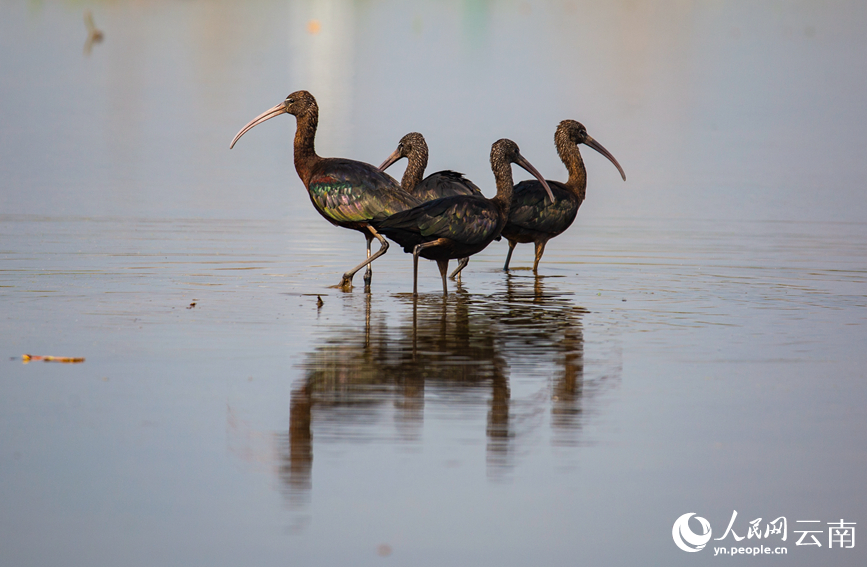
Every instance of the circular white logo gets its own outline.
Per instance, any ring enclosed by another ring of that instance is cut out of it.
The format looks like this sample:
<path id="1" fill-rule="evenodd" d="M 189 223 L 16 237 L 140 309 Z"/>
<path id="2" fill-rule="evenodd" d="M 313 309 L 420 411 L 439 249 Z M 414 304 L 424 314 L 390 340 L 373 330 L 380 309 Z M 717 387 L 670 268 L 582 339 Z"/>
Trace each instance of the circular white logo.
<path id="1" fill-rule="evenodd" d="M 695 518 L 700 524 L 703 531 L 699 534 L 694 533 L 689 526 L 689 520 L 695 513 L 687 513 L 679 517 L 674 523 L 672 530 L 673 539 L 676 545 L 684 551 L 691 552 L 696 552 L 702 550 L 710 539 L 712 535 L 712 531 L 709 523 L 706 519 L 696 516 Z"/>

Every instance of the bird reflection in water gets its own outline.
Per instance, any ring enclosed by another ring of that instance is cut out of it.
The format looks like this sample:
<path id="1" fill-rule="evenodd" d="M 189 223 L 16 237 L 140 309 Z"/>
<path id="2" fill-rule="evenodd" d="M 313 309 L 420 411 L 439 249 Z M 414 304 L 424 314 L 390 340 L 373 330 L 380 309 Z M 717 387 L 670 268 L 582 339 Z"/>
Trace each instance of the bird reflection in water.
<path id="1" fill-rule="evenodd" d="M 510 366 L 517 375 L 550 374 L 551 364 L 557 369 L 547 384 L 551 407 L 551 425 L 555 435 L 553 441 L 556 445 L 576 445 L 578 441 L 577 433 L 581 424 L 583 395 L 585 391 L 583 317 L 588 311 L 573 304 L 564 293 L 544 291 L 544 276 L 520 277 L 510 274 L 506 276 L 505 293 L 491 296 L 490 306 L 496 313 L 493 317 L 500 323 L 499 348 L 508 353 Z M 598 386 L 609 381 L 609 376 L 602 374 L 592 387 L 594 397 Z M 527 284 L 533 282 L 532 288 Z"/>
<path id="2" fill-rule="evenodd" d="M 395 329 L 386 325 L 386 313 L 373 309 L 371 294 L 364 296 L 364 328 L 335 327 L 302 363 L 304 377 L 292 392 L 288 444 L 283 444 L 281 477 L 291 497 L 312 488 L 313 428 L 323 440 L 363 438 L 373 432 L 381 435 L 384 430 L 378 423 L 390 402 L 394 410 L 397 441 L 419 442 L 426 403 L 454 414 L 478 411 L 487 397 L 486 448 L 489 477 L 496 477 L 514 465 L 514 448 L 541 419 L 527 419 L 549 412 L 554 445 L 577 445 L 588 399 L 584 375 L 584 342 L 582 319 L 586 311 L 573 305 L 566 294 L 546 288 L 543 277 L 507 275 L 502 289 L 490 295 L 470 295 L 461 287 L 450 297 L 398 295 L 396 299 L 405 303 L 401 322 Z M 510 382 L 520 378 L 539 386 L 542 395 L 513 401 Z M 600 383 L 589 389 L 592 397 L 604 387 Z M 608 375 L 594 381 L 607 382 Z"/>

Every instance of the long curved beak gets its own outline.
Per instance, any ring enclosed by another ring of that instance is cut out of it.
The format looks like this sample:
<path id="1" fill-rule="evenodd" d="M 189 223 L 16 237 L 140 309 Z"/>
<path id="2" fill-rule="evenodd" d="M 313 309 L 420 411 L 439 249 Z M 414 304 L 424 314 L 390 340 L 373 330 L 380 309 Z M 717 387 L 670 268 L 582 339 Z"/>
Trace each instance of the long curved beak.
<path id="1" fill-rule="evenodd" d="M 402 157 L 400 149 L 396 149 L 379 167 L 378 169 L 383 172 Z"/>
<path id="2" fill-rule="evenodd" d="M 230 149 L 232 149 L 235 144 L 242 135 L 257 125 L 274 117 L 286 112 L 285 104 L 281 103 L 256 117 L 238 132 L 230 144 Z"/>
<path id="3" fill-rule="evenodd" d="M 592 138 L 590 136 L 586 136 L 584 143 L 604 156 L 612 162 L 621 174 L 623 180 L 626 181 L 626 177 L 624 172 L 622 168 L 613 155 L 609 152 L 600 144 Z"/>
<path id="4" fill-rule="evenodd" d="M 554 203 L 554 196 L 547 182 L 534 166 L 533 166 L 522 156 L 519 153 L 514 162 L 517 165 L 521 167 L 534 176 L 540 182 L 547 193 L 551 202 Z"/>

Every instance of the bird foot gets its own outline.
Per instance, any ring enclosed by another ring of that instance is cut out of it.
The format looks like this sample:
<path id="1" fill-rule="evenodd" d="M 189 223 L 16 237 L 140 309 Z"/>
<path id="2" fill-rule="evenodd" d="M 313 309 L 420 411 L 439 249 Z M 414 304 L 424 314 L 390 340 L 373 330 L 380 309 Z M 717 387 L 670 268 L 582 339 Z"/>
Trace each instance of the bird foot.
<path id="1" fill-rule="evenodd" d="M 468 264 L 468 258 L 461 258 L 459 261 L 457 266 L 453 272 L 449 276 L 450 279 L 455 280 L 461 282 L 460 275 L 462 271 Z"/>
<path id="2" fill-rule="evenodd" d="M 340 283 L 330 287 L 340 289 L 344 291 L 350 291 L 352 288 L 352 277 L 344 274 L 342 278 Z"/>

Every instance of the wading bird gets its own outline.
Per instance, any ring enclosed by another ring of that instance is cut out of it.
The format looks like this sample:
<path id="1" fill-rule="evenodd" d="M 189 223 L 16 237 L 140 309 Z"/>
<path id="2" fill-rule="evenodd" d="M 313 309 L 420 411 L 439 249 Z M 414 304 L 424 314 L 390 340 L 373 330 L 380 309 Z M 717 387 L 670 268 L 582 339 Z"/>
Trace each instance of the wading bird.
<path id="1" fill-rule="evenodd" d="M 625 182 L 626 176 L 616 159 L 600 144 L 588 135 L 584 126 L 573 120 L 564 120 L 559 124 L 555 133 L 555 144 L 557 151 L 569 174 L 566 184 L 554 181 L 547 181 L 553 194 L 553 202 L 545 198 L 548 194 L 537 180 L 524 180 L 514 188 L 508 222 L 502 231 L 502 235 L 509 241 L 509 249 L 503 270 L 508 270 L 513 250 L 517 243 L 535 243 L 535 258 L 533 273 L 537 273 L 539 262 L 543 254 L 547 241 L 565 231 L 572 223 L 585 196 L 586 186 L 586 170 L 578 146 L 582 143 L 596 150 L 612 162 L 619 171 Z"/>
<path id="2" fill-rule="evenodd" d="M 234 146 L 238 139 L 254 126 L 284 113 L 293 114 L 296 118 L 297 125 L 294 141 L 294 162 L 297 173 L 304 185 L 316 210 L 327 220 L 334 225 L 363 232 L 367 241 L 367 259 L 351 270 L 345 273 L 337 287 L 349 289 L 355 273 L 363 267 L 367 267 L 364 277 L 365 288 L 369 289 L 372 273 L 371 263 L 388 250 L 388 243 L 370 223 L 375 218 L 381 219 L 393 214 L 419 205 L 420 201 L 400 188 L 396 181 L 370 164 L 342 158 L 324 158 L 317 155 L 313 146 L 318 122 L 318 106 L 314 97 L 308 91 L 298 91 L 291 94 L 281 103 L 258 116 L 241 129 L 232 141 L 230 148 Z M 380 249 L 371 256 L 371 243 L 374 237 L 380 242 Z"/>
<path id="3" fill-rule="evenodd" d="M 424 202 L 451 196 L 463 195 L 483 197 L 481 190 L 473 183 L 460 173 L 449 170 L 440 171 L 423 178 L 428 162 L 428 147 L 422 133 L 412 132 L 407 134 L 400 140 L 396 150 L 379 166 L 380 171 L 384 171 L 398 160 L 406 158 L 408 162 L 401 181 L 401 187 L 406 191 Z M 460 258 L 458 266 L 450 276 L 454 279 L 468 263 L 469 258 Z"/>
<path id="4" fill-rule="evenodd" d="M 447 295 L 446 276 L 449 259 L 468 257 L 481 251 L 500 234 L 508 219 L 513 190 L 512 163 L 518 165 L 536 177 L 544 188 L 549 187 L 541 175 L 520 153 L 517 144 L 507 139 L 500 139 L 492 145 L 490 160 L 496 182 L 497 194 L 491 199 L 465 195 L 446 197 L 424 203 L 414 208 L 397 213 L 381 221 L 373 221 L 374 226 L 381 232 L 402 246 L 405 252 L 413 254 L 414 277 L 413 294 L 417 295 L 418 256 L 437 261 L 441 275 L 444 295 Z M 553 201 L 553 196 L 548 189 L 549 196 Z"/>

